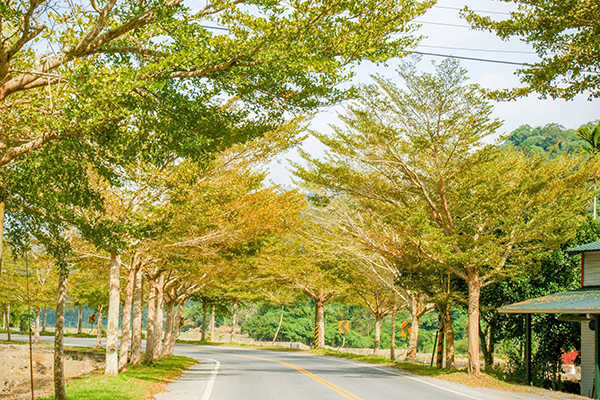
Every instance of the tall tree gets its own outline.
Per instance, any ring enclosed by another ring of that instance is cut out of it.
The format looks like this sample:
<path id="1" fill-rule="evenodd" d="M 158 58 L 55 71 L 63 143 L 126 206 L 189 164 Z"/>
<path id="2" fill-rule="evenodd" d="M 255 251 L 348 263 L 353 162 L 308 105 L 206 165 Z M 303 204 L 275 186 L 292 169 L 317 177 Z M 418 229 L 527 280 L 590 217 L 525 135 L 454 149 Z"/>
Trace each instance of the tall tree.
<path id="1" fill-rule="evenodd" d="M 554 248 L 572 233 L 568 227 L 581 216 L 589 197 L 584 184 L 597 170 L 597 164 L 574 158 L 560 158 L 550 161 L 512 149 L 482 148 L 481 140 L 500 125 L 490 118 L 491 109 L 478 86 L 466 83 L 465 71 L 455 61 L 447 60 L 439 65 L 435 73 L 418 73 L 411 63 L 398 70 L 408 88 L 402 89 L 390 82 L 376 77 L 377 84 L 363 89 L 358 101 L 350 106 L 343 119 L 347 129 L 337 128 L 332 138 L 322 134 L 316 135 L 330 150 L 326 161 L 318 161 L 305 154 L 309 168 L 297 167 L 297 174 L 304 180 L 328 189 L 332 194 L 341 192 L 352 196 L 377 211 L 391 228 L 379 233 L 400 252 L 407 247 L 465 281 L 468 287 L 469 351 L 469 373 L 479 373 L 479 301 L 481 288 L 507 276 L 521 273 L 549 249 Z"/>

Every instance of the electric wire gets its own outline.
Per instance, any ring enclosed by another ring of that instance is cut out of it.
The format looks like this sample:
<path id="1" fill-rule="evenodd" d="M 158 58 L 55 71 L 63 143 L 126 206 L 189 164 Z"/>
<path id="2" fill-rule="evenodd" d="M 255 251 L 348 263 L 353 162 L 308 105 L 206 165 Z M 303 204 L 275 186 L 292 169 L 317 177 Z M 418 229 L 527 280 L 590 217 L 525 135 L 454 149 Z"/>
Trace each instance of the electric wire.
<path id="1" fill-rule="evenodd" d="M 466 60 L 484 62 L 502 64 L 512 65 L 519 66 L 525 66 L 528 64 L 523 63 L 510 61 L 489 59 L 481 58 L 474 57 L 460 56 L 445 54 L 436 53 L 424 52 L 413 50 L 405 50 L 407 53 L 424 55 L 428 56 L 459 59 Z"/>
<path id="2" fill-rule="evenodd" d="M 529 51 L 516 51 L 510 50 L 488 49 L 469 48 L 461 47 L 439 46 L 431 45 L 419 44 L 418 47 L 433 48 L 441 49 L 456 50 L 466 51 L 483 52 L 499 53 L 518 54 L 536 54 L 535 52 Z"/>
<path id="3" fill-rule="evenodd" d="M 492 14 L 506 15 L 510 15 L 510 13 L 508 12 L 485 10 L 470 9 L 470 11 L 481 13 Z M 463 8 L 456 7 L 444 6 L 434 5 L 433 8 L 445 9 L 461 11 Z"/>

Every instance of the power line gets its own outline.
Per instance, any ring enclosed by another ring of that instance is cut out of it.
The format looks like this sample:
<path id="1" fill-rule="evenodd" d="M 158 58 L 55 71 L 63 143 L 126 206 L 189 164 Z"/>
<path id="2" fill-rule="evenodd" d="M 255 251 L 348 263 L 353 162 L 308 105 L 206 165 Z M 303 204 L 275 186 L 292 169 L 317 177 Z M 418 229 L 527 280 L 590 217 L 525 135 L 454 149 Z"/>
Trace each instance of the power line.
<path id="1" fill-rule="evenodd" d="M 495 11 L 483 10 L 469 10 L 472 11 L 482 13 L 493 14 L 506 15 L 510 15 L 510 13 L 506 12 Z M 451 10 L 455 10 L 460 11 L 464 9 L 457 7 L 444 6 L 434 5 L 433 8 L 447 9 Z"/>
<path id="2" fill-rule="evenodd" d="M 469 25 L 452 24 L 448 23 L 437 22 L 429 21 L 415 20 L 412 22 L 423 24 L 427 24 L 444 26 L 455 27 L 467 28 L 471 29 L 471 26 Z"/>
<path id="3" fill-rule="evenodd" d="M 535 52 L 527 51 L 514 51 L 510 50 L 488 49 L 466 48 L 459 47 L 437 46 L 431 45 L 427 45 L 419 44 L 418 46 L 420 47 L 435 48 L 453 50 L 473 51 L 480 52 L 505 53 L 516 54 L 536 54 Z"/>
<path id="4" fill-rule="evenodd" d="M 481 58 L 461 56 L 450 55 L 446 54 L 434 53 L 409 50 L 404 50 L 408 53 L 424 55 L 429 56 L 460 59 L 474 61 L 502 64 L 521 66 L 525 66 L 526 64 L 517 62 L 501 60 L 497 60 Z"/>

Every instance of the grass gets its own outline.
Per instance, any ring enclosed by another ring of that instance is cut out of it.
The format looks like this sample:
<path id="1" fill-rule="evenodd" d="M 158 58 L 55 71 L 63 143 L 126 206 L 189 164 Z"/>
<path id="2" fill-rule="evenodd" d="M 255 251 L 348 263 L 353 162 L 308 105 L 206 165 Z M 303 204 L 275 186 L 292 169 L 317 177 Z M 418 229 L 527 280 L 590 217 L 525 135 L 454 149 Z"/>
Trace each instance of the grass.
<path id="1" fill-rule="evenodd" d="M 198 362 L 188 357 L 178 356 L 168 356 L 154 362 L 150 365 L 143 364 L 139 366 L 129 366 L 127 371 L 116 376 L 109 376 L 97 373 L 88 375 L 70 380 L 67 384 L 67 395 L 70 400 L 111 400 L 115 399 L 128 400 L 146 400 L 156 393 L 163 391 L 166 384 L 178 378 L 182 372 Z M 41 398 L 41 400 L 53 400 L 54 396 Z"/>
<path id="2" fill-rule="evenodd" d="M 343 352 L 327 349 L 322 349 L 318 350 L 310 350 L 310 353 L 321 355 L 350 359 L 370 363 L 390 366 L 397 369 L 415 374 L 435 377 L 449 381 L 473 387 L 479 387 L 522 392 L 527 391 L 527 388 L 511 384 L 484 372 L 477 376 L 469 375 L 466 370 L 453 370 L 442 368 L 432 367 L 426 364 L 408 361 L 397 362 L 393 363 L 388 357 L 365 355 L 358 355 L 353 353 Z"/>
<path id="3" fill-rule="evenodd" d="M 215 346 L 243 347 L 247 348 L 264 350 L 277 351 L 288 351 L 295 352 L 302 351 L 304 350 L 290 348 L 286 347 L 276 346 L 262 346 L 251 344 L 236 342 L 215 342 L 203 341 L 185 340 L 181 340 L 179 339 L 175 342 L 182 344 L 202 345 Z"/>
<path id="4" fill-rule="evenodd" d="M 96 338 L 97 334 L 91 334 L 83 333 L 79 334 L 75 333 L 64 332 L 63 335 L 65 337 L 88 338 Z M 27 331 L 22 331 L 16 330 L 11 328 L 11 334 L 20 334 L 27 335 L 30 333 Z M 54 336 L 55 334 L 54 332 L 50 331 L 41 331 L 39 336 Z M 0 333 L 6 333 L 6 329 L 0 329 Z"/>

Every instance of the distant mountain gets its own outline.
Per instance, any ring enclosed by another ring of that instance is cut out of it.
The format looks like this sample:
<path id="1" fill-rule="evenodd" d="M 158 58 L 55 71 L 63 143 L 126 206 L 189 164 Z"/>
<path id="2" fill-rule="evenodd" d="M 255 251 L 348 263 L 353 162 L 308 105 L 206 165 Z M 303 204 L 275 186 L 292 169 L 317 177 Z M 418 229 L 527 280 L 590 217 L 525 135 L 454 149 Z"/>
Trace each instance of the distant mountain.
<path id="1" fill-rule="evenodd" d="M 560 125 L 555 123 L 550 123 L 543 127 L 532 127 L 528 125 L 522 125 L 505 138 L 503 145 L 512 145 L 526 149 L 539 154 L 546 154 L 551 158 L 564 154 L 578 152 L 582 146 L 586 147 L 586 142 L 578 137 L 574 133 L 575 129 L 567 129 Z M 596 123 L 590 122 L 586 125 L 593 127 Z"/>

